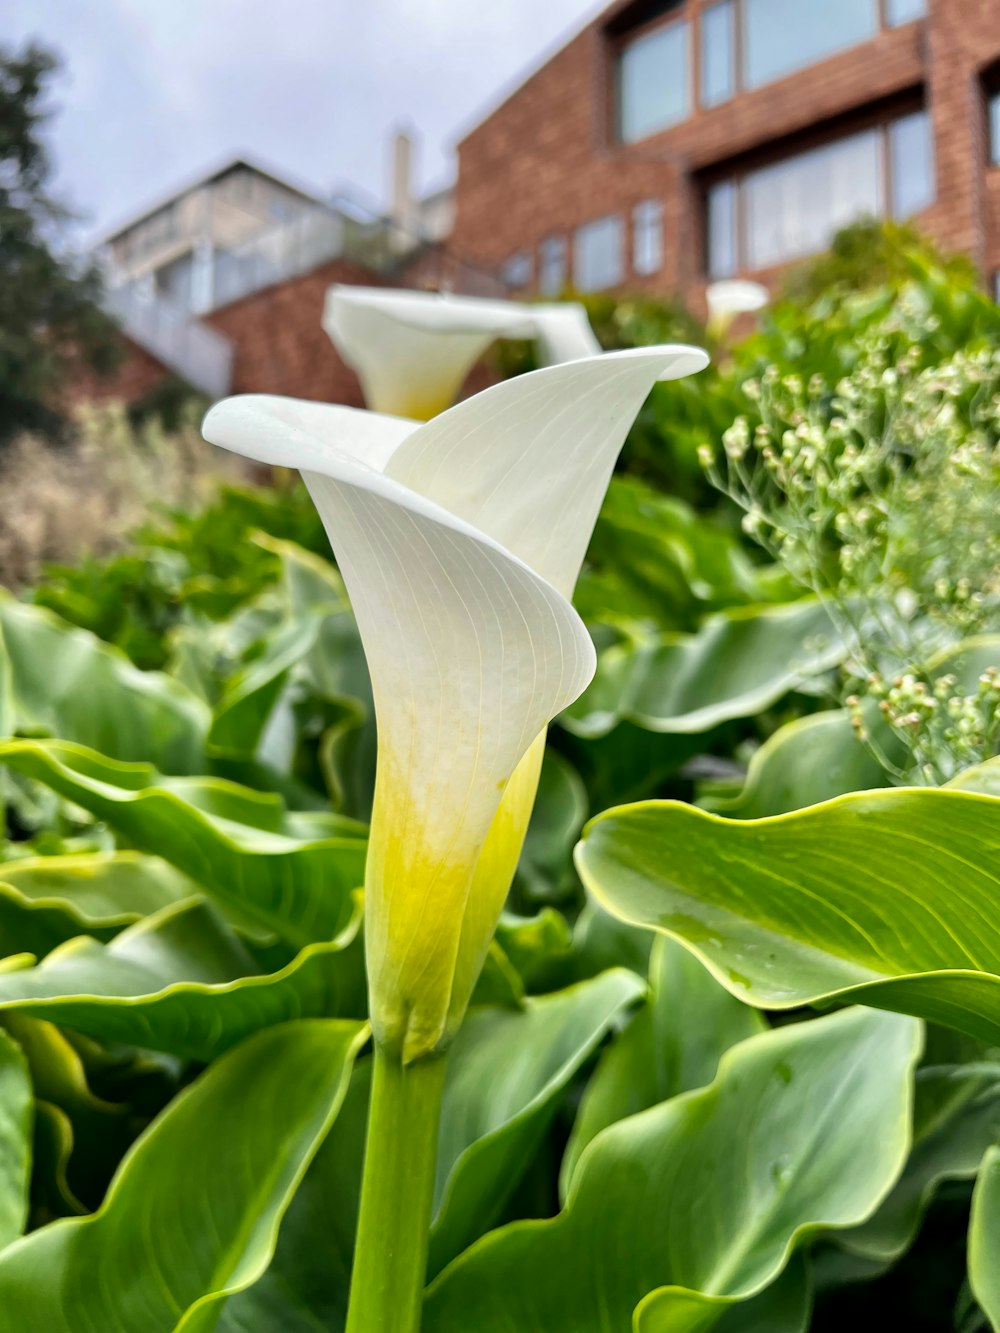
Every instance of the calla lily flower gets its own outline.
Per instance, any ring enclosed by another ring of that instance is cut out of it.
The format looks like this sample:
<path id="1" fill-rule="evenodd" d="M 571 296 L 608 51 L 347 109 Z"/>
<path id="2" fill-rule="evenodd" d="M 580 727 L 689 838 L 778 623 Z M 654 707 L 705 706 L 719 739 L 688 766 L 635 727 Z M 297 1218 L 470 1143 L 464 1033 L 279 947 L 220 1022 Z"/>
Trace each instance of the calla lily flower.
<path id="1" fill-rule="evenodd" d="M 654 381 L 677 378 L 704 368 L 708 358 L 697 348 L 670 346 L 615 353 L 540 370 L 496 385 L 422 425 L 364 410 L 264 396 L 235 397 L 212 407 L 203 426 L 207 440 L 261 462 L 300 469 L 325 525 L 353 605 L 371 674 L 378 732 L 377 772 L 366 876 L 366 944 L 373 1029 L 378 1043 L 408 1062 L 444 1048 L 465 1012 L 510 884 L 532 808 L 547 724 L 588 685 L 596 665 L 593 644 L 570 599 L 620 447 Z"/>
<path id="2" fill-rule="evenodd" d="M 722 334 L 737 315 L 755 312 L 768 304 L 770 297 L 768 290 L 759 283 L 738 279 L 716 281 L 707 288 L 706 294 L 709 316 L 709 328 L 718 333 Z"/>
<path id="3" fill-rule="evenodd" d="M 492 342 L 499 338 L 537 339 L 544 363 L 556 364 L 601 352 L 582 305 L 575 303 L 531 305 L 438 293 L 337 285 L 328 290 L 322 323 L 344 361 L 354 369 L 361 382 L 367 405 L 374 410 L 426 421 L 452 404 L 472 366 Z"/>

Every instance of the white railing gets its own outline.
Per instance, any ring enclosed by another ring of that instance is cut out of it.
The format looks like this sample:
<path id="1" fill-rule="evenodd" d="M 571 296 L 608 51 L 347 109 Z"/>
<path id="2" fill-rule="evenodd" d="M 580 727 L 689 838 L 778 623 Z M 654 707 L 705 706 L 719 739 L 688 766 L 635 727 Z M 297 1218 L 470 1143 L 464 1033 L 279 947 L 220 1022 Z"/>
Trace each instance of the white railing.
<path id="1" fill-rule="evenodd" d="M 109 312 L 120 324 L 126 334 L 170 369 L 209 396 L 217 399 L 228 393 L 232 377 L 233 344 L 226 336 L 196 321 L 187 310 L 163 298 L 147 295 L 133 282 L 106 289 L 105 304 Z"/>
<path id="2" fill-rule="evenodd" d="M 317 208 L 292 220 L 273 227 L 234 249 L 216 251 L 211 259 L 210 309 L 218 308 L 262 288 L 304 273 L 343 254 L 345 247 L 345 219 L 337 212 Z"/>

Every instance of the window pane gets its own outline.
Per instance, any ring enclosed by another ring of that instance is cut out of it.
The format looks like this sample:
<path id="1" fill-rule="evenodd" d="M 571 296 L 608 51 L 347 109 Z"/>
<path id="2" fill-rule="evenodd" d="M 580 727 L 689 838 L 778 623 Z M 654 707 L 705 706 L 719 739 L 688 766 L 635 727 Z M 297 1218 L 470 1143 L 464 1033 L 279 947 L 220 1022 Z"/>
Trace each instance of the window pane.
<path id="1" fill-rule="evenodd" d="M 711 278 L 723 278 L 731 276 L 738 271 L 738 262 L 736 228 L 736 211 L 737 195 L 735 185 L 729 180 L 715 186 L 709 191 L 707 204 L 708 222 L 708 273 Z"/>
<path id="2" fill-rule="evenodd" d="M 526 252 L 522 251 L 516 253 L 506 261 L 501 270 L 501 276 L 506 285 L 513 289 L 521 289 L 529 285 L 532 275 L 533 264 L 531 256 Z"/>
<path id="3" fill-rule="evenodd" d="M 688 26 L 686 22 L 673 22 L 634 42 L 625 49 L 620 58 L 620 135 L 627 142 L 640 139 L 684 119 L 689 111 L 687 68 Z"/>
<path id="4" fill-rule="evenodd" d="M 733 30 L 734 14 L 732 0 L 727 1 L 703 12 L 701 19 L 701 102 L 704 107 L 715 106 L 730 99 L 734 92 L 734 45 Z"/>
<path id="5" fill-rule="evenodd" d="M 990 130 L 990 161 L 996 165 L 1000 164 L 1000 93 L 994 93 L 990 99 L 989 108 Z"/>
<path id="6" fill-rule="evenodd" d="M 745 180 L 745 201 L 747 220 L 747 261 L 750 268 L 763 268 L 823 249 L 837 230 L 864 215 L 878 216 L 883 212 L 880 187 L 879 136 L 875 130 L 866 132 L 753 173 Z"/>
<path id="7" fill-rule="evenodd" d="M 563 236 L 548 237 L 540 243 L 539 284 L 540 294 L 546 296 L 559 296 L 566 285 L 566 240 Z"/>
<path id="8" fill-rule="evenodd" d="M 878 0 L 745 0 L 745 50 L 744 82 L 747 87 L 759 86 L 875 36 L 878 30 Z"/>
<path id="9" fill-rule="evenodd" d="M 574 256 L 574 285 L 581 292 L 594 291 L 613 286 L 621 282 L 623 277 L 623 225 L 620 216 L 609 216 L 579 227 L 575 233 Z"/>
<path id="10" fill-rule="evenodd" d="M 633 212 L 633 269 L 637 275 L 648 275 L 659 271 L 663 262 L 663 205 L 658 201 L 646 201 L 636 206 Z"/>
<path id="11" fill-rule="evenodd" d="M 926 16 L 926 0 L 886 0 L 886 13 L 887 21 L 890 26 L 899 26 Z"/>
<path id="12" fill-rule="evenodd" d="M 935 174 L 932 136 L 930 118 L 924 110 L 896 121 L 890 126 L 889 133 L 893 190 L 892 208 L 894 218 L 908 218 L 929 206 L 935 200 Z"/>

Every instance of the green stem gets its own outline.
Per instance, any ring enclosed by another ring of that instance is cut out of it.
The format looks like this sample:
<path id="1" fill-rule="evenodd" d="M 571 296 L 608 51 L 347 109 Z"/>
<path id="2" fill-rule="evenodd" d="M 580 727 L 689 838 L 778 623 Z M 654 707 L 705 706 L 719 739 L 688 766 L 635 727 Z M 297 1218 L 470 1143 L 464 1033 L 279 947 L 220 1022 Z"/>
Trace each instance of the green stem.
<path id="1" fill-rule="evenodd" d="M 423 1058 L 405 1067 L 397 1057 L 376 1046 L 358 1225 L 345 1333 L 419 1333 L 426 1270 L 444 1069 L 444 1057 Z"/>

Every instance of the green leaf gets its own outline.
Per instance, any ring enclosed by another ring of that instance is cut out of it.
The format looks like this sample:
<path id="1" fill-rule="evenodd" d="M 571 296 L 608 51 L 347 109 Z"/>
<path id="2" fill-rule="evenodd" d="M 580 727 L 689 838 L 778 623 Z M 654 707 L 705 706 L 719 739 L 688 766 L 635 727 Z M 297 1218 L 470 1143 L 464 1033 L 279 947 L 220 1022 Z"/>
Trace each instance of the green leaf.
<path id="1" fill-rule="evenodd" d="M 757 821 L 728 821 L 676 802 L 650 803 L 609 812 L 589 824 L 576 859 L 587 887 L 607 909 L 628 922 L 675 936 L 688 946 L 736 997 L 764 1008 L 785 1009 L 836 997 L 917 1015 L 994 1044 L 1000 1039 L 1000 937 L 995 906 L 1000 896 L 1000 798 L 943 789 L 900 789 L 848 795 L 795 813 Z"/>
<path id="2" fill-rule="evenodd" d="M 644 634 L 601 652 L 594 682 L 560 718 L 561 725 L 579 737 L 603 737 L 624 719 L 655 733 L 700 733 L 731 719 L 753 716 L 838 663 L 845 649 L 822 603 L 810 599 L 786 605 L 738 609 L 710 617 L 696 635 Z"/>
<path id="3" fill-rule="evenodd" d="M 16 1043 L 4 1032 L 0 1031 L 0 1251 L 22 1234 L 27 1219 L 33 1115 L 33 1093 L 26 1060 Z"/>
<path id="4" fill-rule="evenodd" d="M 166 778 L 146 764 L 121 764 L 80 746 L 50 741 L 11 741 L 0 745 L 0 761 L 48 786 L 108 824 L 140 851 L 161 856 L 227 907 L 251 917 L 297 946 L 333 938 L 348 922 L 353 912 L 353 891 L 363 883 L 365 850 L 359 826 L 334 816 L 287 812 L 277 796 L 252 791 L 220 779 Z"/>
<path id="5" fill-rule="evenodd" d="M 26 915 L 50 914 L 57 943 L 87 931 L 103 939 L 165 906 L 196 896 L 198 891 L 194 883 L 159 858 L 128 851 L 30 857 L 0 865 L 0 894 L 22 918 Z M 14 943 L 6 930 L 0 936 L 0 941 L 11 943 L 3 952 L 44 952 L 27 943 Z M 6 909 L 0 906 L 0 919 Z"/>
<path id="6" fill-rule="evenodd" d="M 141 672 L 121 652 L 42 609 L 2 597 L 0 601 L 0 653 L 9 663 L 14 731 L 47 734 L 97 749 L 120 761 L 153 761 L 165 772 L 181 774 L 205 771 L 205 740 L 210 718 L 204 704 L 175 679 L 157 672 Z"/>
<path id="7" fill-rule="evenodd" d="M 319 630 L 319 618 L 312 616 L 278 626 L 270 635 L 262 653 L 229 679 L 214 715 L 208 737 L 211 748 L 230 754 L 250 756 L 255 754 L 265 728 L 292 669 L 315 644 Z"/>
<path id="8" fill-rule="evenodd" d="M 280 971 L 264 976 L 239 940 L 203 902 L 171 906 L 127 929 L 106 946 L 85 935 L 60 946 L 37 966 L 10 970 L 19 960 L 10 960 L 0 974 L 0 1014 L 12 1011 L 43 1018 L 99 1039 L 163 1051 L 206 1062 L 258 1029 L 299 1017 L 358 1016 L 364 1006 L 364 975 L 359 934 L 360 911 L 335 941 L 309 946 Z"/>
<path id="9" fill-rule="evenodd" d="M 888 774 L 873 752 L 857 738 L 846 710 L 833 710 L 804 717 L 777 729 L 752 757 L 742 791 L 732 799 L 701 799 L 700 806 L 730 818 L 753 819 L 790 812 L 850 792 L 887 786 Z M 887 726 L 878 727 L 873 718 L 869 724 L 882 748 L 894 761 L 900 758 L 899 748 Z"/>
<path id="10" fill-rule="evenodd" d="M 354 1023 L 313 1020 L 284 1025 L 258 1034 L 216 1062 L 160 1115 L 124 1159 L 101 1209 L 92 1217 L 59 1222 L 31 1234 L 0 1255 L 0 1331 L 7 1333 L 36 1329 L 51 1333 L 81 1333 L 82 1328 L 117 1333 L 210 1333 L 224 1297 L 249 1285 L 264 1271 L 274 1250 L 278 1226 L 302 1176 L 335 1117 L 344 1094 L 350 1065 L 367 1030 Z"/>
<path id="11" fill-rule="evenodd" d="M 736 1000 L 724 990 L 696 959 L 673 940 L 657 939 L 650 958 L 648 1003 L 603 1055 L 583 1097 L 563 1163 L 560 1194 L 565 1197 L 581 1153 L 596 1135 L 609 1125 L 677 1095 L 709 1084 L 715 1077 L 721 1057 L 730 1047 L 764 1029 L 760 1014 Z"/>
<path id="12" fill-rule="evenodd" d="M 569 763 L 553 750 L 547 749 L 544 757 L 537 796 L 525 838 L 515 878 L 515 892 L 521 894 L 527 903 L 558 901 L 572 894 L 576 881 L 572 865 L 572 851 L 589 812 L 587 794 L 580 777 Z"/>
<path id="13" fill-rule="evenodd" d="M 445 1270 L 428 1292 L 425 1323 L 435 1333 L 480 1333 L 622 1333 L 631 1327 L 636 1306 L 655 1291 L 656 1333 L 692 1333 L 714 1327 L 728 1306 L 757 1294 L 779 1275 L 796 1240 L 816 1228 L 855 1225 L 866 1218 L 891 1186 L 906 1157 L 911 1109 L 911 1069 L 920 1049 L 920 1025 L 912 1020 L 856 1009 L 755 1036 L 725 1054 L 715 1083 L 617 1123 L 597 1137 L 581 1159 L 565 1209 L 553 1220 L 516 1222 L 483 1238 Z"/>
<path id="14" fill-rule="evenodd" d="M 784 1272 L 758 1295 L 725 1309 L 714 1326 L 715 1333 L 808 1333 L 812 1313 L 812 1288 L 807 1263 L 802 1253 L 796 1252 Z M 633 1322 L 635 1333 L 673 1333 L 677 1330 L 678 1302 L 676 1291 L 667 1290 L 651 1293 L 636 1309 Z M 695 1318 L 702 1314 L 695 1306 Z"/>
<path id="15" fill-rule="evenodd" d="M 494 1223 L 534 1155 L 556 1111 L 561 1093 L 607 1032 L 645 991 L 641 980 L 623 968 L 558 992 L 526 1001 L 523 1010 L 483 1009 L 471 1011 L 459 1032 L 449 1057 L 437 1159 L 434 1215 L 428 1271 L 431 1276 Z"/>
<path id="16" fill-rule="evenodd" d="M 987 1153 L 979 1173 L 973 1197 L 968 1249 L 969 1281 L 975 1298 L 987 1316 L 994 1333 L 1000 1332 L 1000 1147 L 993 1146 Z"/>

